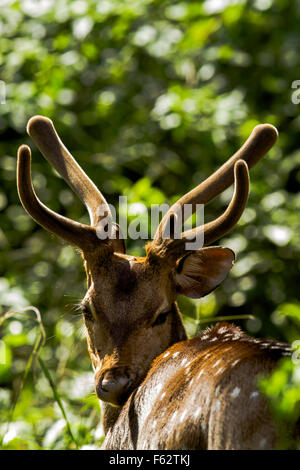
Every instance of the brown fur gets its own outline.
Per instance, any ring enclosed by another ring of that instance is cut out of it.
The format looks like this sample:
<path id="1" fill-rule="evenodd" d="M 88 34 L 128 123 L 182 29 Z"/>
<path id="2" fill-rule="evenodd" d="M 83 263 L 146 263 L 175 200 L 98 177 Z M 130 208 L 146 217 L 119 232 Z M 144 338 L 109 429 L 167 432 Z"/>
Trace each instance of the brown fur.
<path id="1" fill-rule="evenodd" d="M 222 323 L 210 330 L 203 331 L 202 335 L 191 340 L 175 344 L 154 361 L 144 381 L 123 407 L 113 427 L 110 428 L 102 448 L 107 449 L 270 449 L 276 448 L 278 435 L 265 401 L 257 389 L 257 376 L 269 374 L 280 357 L 290 353 L 287 345 L 270 341 L 256 340 L 247 336 L 231 324 Z"/>

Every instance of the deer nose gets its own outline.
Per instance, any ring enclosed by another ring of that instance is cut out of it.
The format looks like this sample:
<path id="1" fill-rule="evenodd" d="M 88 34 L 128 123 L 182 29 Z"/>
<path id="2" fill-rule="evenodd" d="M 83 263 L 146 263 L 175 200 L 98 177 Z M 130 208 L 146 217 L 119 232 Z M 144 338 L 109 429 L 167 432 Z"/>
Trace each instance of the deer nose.
<path id="1" fill-rule="evenodd" d="M 123 404 L 127 398 L 129 394 L 129 388 L 132 382 L 130 378 L 123 370 L 113 369 L 104 372 L 101 376 L 99 381 L 96 387 L 96 391 L 98 398 L 113 405 L 119 406 Z"/>

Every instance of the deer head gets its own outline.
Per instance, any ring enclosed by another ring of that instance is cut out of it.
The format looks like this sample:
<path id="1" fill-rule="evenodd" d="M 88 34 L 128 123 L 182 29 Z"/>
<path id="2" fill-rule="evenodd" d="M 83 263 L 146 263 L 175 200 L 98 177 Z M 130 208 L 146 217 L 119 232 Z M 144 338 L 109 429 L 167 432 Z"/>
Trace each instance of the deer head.
<path id="1" fill-rule="evenodd" d="M 35 221 L 64 240 L 78 247 L 82 251 L 88 283 L 88 290 L 82 302 L 82 310 L 86 327 L 89 352 L 95 372 L 95 387 L 98 398 L 110 404 L 120 406 L 144 378 L 153 360 L 170 346 L 186 337 L 180 314 L 176 304 L 176 298 L 180 294 L 195 298 L 203 297 L 217 287 L 225 279 L 233 264 L 236 255 L 230 249 L 217 246 L 207 247 L 227 232 L 237 223 L 247 202 L 249 187 L 248 171 L 275 143 L 277 136 L 276 128 L 268 124 L 256 126 L 249 138 L 238 152 L 234 155 L 217 171 L 198 186 L 180 199 L 163 218 L 152 241 L 146 245 L 146 257 L 135 257 L 126 254 L 120 228 L 112 221 L 111 237 L 99 239 L 97 229 L 104 230 L 103 220 L 111 219 L 111 211 L 105 199 L 61 142 L 50 119 L 37 116 L 29 120 L 27 130 L 45 157 L 61 175 L 87 207 L 92 225 L 83 225 L 53 212 L 40 201 L 34 191 L 31 180 L 31 149 L 25 145 L 19 147 L 18 156 L 17 181 L 19 196 L 24 208 Z M 225 212 L 215 220 L 206 224 L 183 233 L 180 239 L 174 237 L 172 227 L 169 239 L 163 236 L 166 226 L 173 226 L 185 204 L 191 204 L 194 212 L 197 204 L 206 204 L 231 185 L 234 181 L 235 187 L 233 197 Z M 185 249 L 185 242 L 196 236 L 201 229 L 204 234 L 204 247 L 195 251 Z"/>

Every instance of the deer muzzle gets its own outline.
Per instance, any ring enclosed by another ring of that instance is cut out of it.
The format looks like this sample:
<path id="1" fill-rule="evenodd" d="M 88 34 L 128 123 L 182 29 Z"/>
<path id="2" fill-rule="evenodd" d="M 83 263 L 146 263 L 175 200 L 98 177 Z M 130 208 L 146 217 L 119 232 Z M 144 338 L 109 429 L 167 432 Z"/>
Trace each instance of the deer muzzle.
<path id="1" fill-rule="evenodd" d="M 96 393 L 99 399 L 106 402 L 110 403 L 111 405 L 120 406 L 124 404 L 130 393 L 131 389 L 132 381 L 128 373 L 122 368 L 116 368 L 105 371 L 98 377 L 96 377 Z"/>

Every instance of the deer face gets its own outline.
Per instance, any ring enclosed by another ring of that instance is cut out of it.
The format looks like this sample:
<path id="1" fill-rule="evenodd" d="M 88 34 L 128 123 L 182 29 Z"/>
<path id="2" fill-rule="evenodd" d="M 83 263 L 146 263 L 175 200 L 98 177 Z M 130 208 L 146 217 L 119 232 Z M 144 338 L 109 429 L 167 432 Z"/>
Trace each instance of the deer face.
<path id="1" fill-rule="evenodd" d="M 40 202 L 33 189 L 31 179 L 31 153 L 28 146 L 22 145 L 18 152 L 17 180 L 19 196 L 26 211 L 46 229 L 80 248 L 83 254 L 88 281 L 88 290 L 82 304 L 87 333 L 88 347 L 95 372 L 96 394 L 103 400 L 114 405 L 122 405 L 128 396 L 144 378 L 153 359 L 174 343 L 187 338 L 175 300 L 179 293 L 196 299 L 207 294 L 223 281 L 233 264 L 234 255 L 231 250 L 219 247 L 210 247 L 186 251 L 186 242 L 197 236 L 199 230 L 204 231 L 204 241 L 206 246 L 221 237 L 236 224 L 244 209 L 248 197 L 249 183 L 247 162 L 251 168 L 277 140 L 277 130 L 268 124 L 257 126 L 242 148 L 222 167 L 205 181 L 181 198 L 164 217 L 152 242 L 146 246 L 146 258 L 137 258 L 126 254 L 119 227 L 112 220 L 110 209 L 103 196 L 83 171 L 61 142 L 50 120 L 38 115 L 29 121 L 27 129 L 43 154 L 77 194 L 87 207 L 92 225 L 83 225 L 53 212 Z M 185 204 L 191 204 L 194 212 L 197 204 L 205 204 L 230 186 L 234 180 L 235 190 L 231 201 L 223 215 L 211 222 L 182 234 L 181 238 L 175 238 L 171 227 L 169 238 L 163 236 L 166 226 L 173 227 L 176 220 L 181 220 L 182 209 Z M 105 219 L 109 219 L 113 228 L 109 233 L 114 235 L 102 240 L 98 232 L 107 226 L 102 224 Z"/>
<path id="2" fill-rule="evenodd" d="M 144 377 L 153 359 L 176 341 L 184 340 L 186 337 L 179 313 L 175 303 L 176 292 L 169 273 L 158 265 L 151 265 L 147 259 L 118 254 L 112 254 L 103 265 L 101 258 L 96 261 L 88 262 L 86 268 L 89 273 L 90 284 L 86 295 L 82 302 L 82 308 L 86 327 L 89 351 L 95 372 L 95 387 L 98 397 L 103 400 L 115 405 L 121 405 L 132 390 L 136 388 Z"/>

